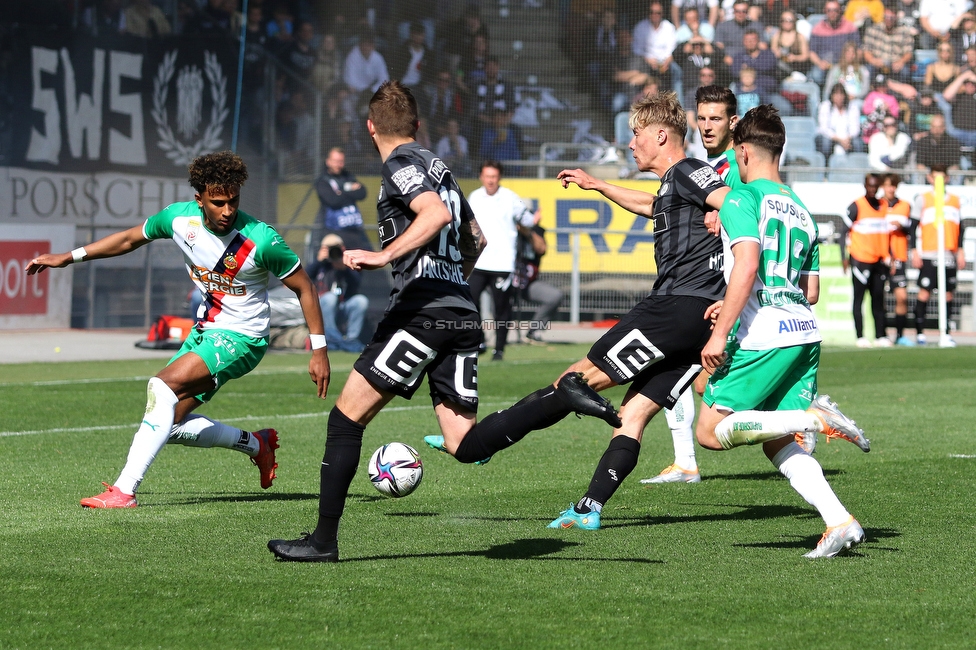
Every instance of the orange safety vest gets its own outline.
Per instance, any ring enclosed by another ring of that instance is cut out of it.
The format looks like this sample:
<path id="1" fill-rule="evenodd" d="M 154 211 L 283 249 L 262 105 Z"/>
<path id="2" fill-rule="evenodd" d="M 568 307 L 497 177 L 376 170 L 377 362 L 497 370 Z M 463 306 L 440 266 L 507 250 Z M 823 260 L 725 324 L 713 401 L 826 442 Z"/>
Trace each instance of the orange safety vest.
<path id="1" fill-rule="evenodd" d="M 918 197 L 918 207 L 920 236 L 916 242 L 923 259 L 935 260 L 937 256 L 937 229 L 935 215 L 935 200 L 934 192 L 928 192 Z M 959 240 L 961 215 L 960 210 L 960 200 L 958 196 L 947 193 L 944 198 L 944 216 L 945 250 L 950 253 L 954 253 L 957 249 Z"/>
<path id="2" fill-rule="evenodd" d="M 890 228 L 889 239 L 889 246 L 892 259 L 904 262 L 908 262 L 908 237 L 907 230 L 910 225 L 911 206 L 908 201 L 896 198 L 896 203 L 887 207 L 886 218 Z"/>
<path id="3" fill-rule="evenodd" d="M 849 253 L 852 258 L 863 263 L 872 264 L 885 259 L 889 256 L 889 225 L 886 219 L 887 204 L 882 198 L 878 210 L 872 207 L 866 197 L 862 196 L 853 203 L 857 206 L 857 217 L 850 226 L 850 240 Z"/>

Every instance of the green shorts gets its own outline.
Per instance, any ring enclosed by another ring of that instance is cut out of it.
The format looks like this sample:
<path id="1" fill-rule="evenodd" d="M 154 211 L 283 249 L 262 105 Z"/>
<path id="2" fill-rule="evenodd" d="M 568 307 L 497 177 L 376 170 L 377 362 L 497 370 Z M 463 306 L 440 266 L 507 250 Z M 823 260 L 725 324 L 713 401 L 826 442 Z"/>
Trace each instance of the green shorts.
<path id="1" fill-rule="evenodd" d="M 214 379 L 215 387 L 210 391 L 196 396 L 200 401 L 207 402 L 227 381 L 244 376 L 259 364 L 267 349 L 269 339 L 250 337 L 227 330 L 209 330 L 199 331 L 194 328 L 170 363 L 191 351 L 204 361 Z"/>
<path id="2" fill-rule="evenodd" d="M 737 342 L 731 342 L 726 349 L 728 358 L 709 380 L 702 399 L 705 404 L 737 412 L 749 410 L 775 411 L 782 410 L 807 409 L 817 393 L 817 376 L 821 346 L 817 343 L 758 351 L 744 350 L 738 347 Z"/>

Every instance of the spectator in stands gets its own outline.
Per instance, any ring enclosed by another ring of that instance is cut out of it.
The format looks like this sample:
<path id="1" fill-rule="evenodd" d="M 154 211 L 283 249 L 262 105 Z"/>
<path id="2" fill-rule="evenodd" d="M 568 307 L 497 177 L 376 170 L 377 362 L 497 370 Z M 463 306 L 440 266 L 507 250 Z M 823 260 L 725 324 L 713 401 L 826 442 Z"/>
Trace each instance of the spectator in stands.
<path id="1" fill-rule="evenodd" d="M 673 53 L 677 45 L 675 26 L 669 21 L 664 19 L 664 9 L 661 3 L 655 0 L 650 3 L 648 17 L 636 24 L 633 30 L 632 50 L 635 56 L 643 60 L 643 71 L 658 77 L 664 86 L 679 91 L 681 87 L 680 69 L 674 64 Z"/>
<path id="2" fill-rule="evenodd" d="M 868 148 L 860 137 L 860 113 L 858 105 L 852 106 L 849 96 L 841 83 L 837 83 L 832 86 L 828 99 L 821 103 L 818 110 L 817 132 L 815 138 L 816 149 L 828 160 L 833 153 L 844 154 L 851 152 L 865 152 Z"/>
<path id="3" fill-rule="evenodd" d="M 720 16 L 719 0 L 672 0 L 671 5 L 671 21 L 674 25 L 679 26 L 683 24 L 687 24 L 687 11 L 692 8 L 696 9 L 699 22 L 706 24 L 714 36 L 714 28 L 718 25 Z M 711 41 L 712 37 L 707 39 Z M 681 21 L 683 16 L 684 22 Z"/>
<path id="4" fill-rule="evenodd" d="M 385 59 L 375 48 L 375 37 L 371 32 L 367 31 L 361 34 L 357 45 L 352 48 L 347 55 L 344 63 L 343 80 L 350 91 L 350 98 L 354 105 L 351 112 L 355 114 L 359 112 L 359 108 L 366 106 L 370 97 L 379 87 L 383 82 L 389 80 L 389 75 Z"/>
<path id="5" fill-rule="evenodd" d="M 480 142 L 479 157 L 485 160 L 497 160 L 506 161 L 521 160 L 522 156 L 518 133 L 511 125 L 512 112 L 504 111 L 496 111 L 492 114 L 490 124 L 483 130 Z M 518 175 L 520 170 L 516 168 L 510 168 L 510 175 Z"/>
<path id="6" fill-rule="evenodd" d="M 126 19 L 122 0 L 98 0 L 83 11 L 81 23 L 92 36 L 103 36 L 122 33 L 126 31 Z"/>
<path id="7" fill-rule="evenodd" d="M 883 74 L 902 82 L 911 82 L 911 64 L 914 54 L 914 37 L 910 28 L 898 22 L 896 10 L 892 5 L 885 8 L 882 22 L 869 25 L 865 31 L 863 45 L 863 59 L 870 67 L 871 75 Z"/>
<path id="8" fill-rule="evenodd" d="M 446 125 L 449 120 L 454 119 L 460 122 L 465 116 L 465 104 L 463 96 L 454 85 L 454 77 L 450 70 L 444 68 L 437 72 L 434 83 L 426 86 L 421 115 L 430 123 L 435 134 L 438 139 L 444 134 L 442 125 Z"/>
<path id="9" fill-rule="evenodd" d="M 125 9 L 125 32 L 144 38 L 154 38 L 167 35 L 172 32 L 170 24 L 160 8 L 152 4 L 151 0 L 132 0 L 131 4 Z"/>
<path id="10" fill-rule="evenodd" d="M 845 43 L 852 41 L 858 46 L 860 42 L 860 36 L 856 26 L 844 18 L 841 12 L 841 4 L 835 0 L 827 0 L 824 6 L 825 18 L 813 27 L 810 38 L 810 57 L 812 65 L 810 71 L 810 75 L 813 81 L 823 85 L 827 71 L 838 61 Z"/>
<path id="11" fill-rule="evenodd" d="M 779 28 L 775 30 L 770 42 L 770 50 L 777 59 L 780 76 L 787 77 L 796 72 L 803 74 L 809 71 L 810 64 L 809 49 L 809 44 L 805 36 L 796 29 L 797 18 L 793 11 L 787 10 L 780 14 Z"/>
<path id="12" fill-rule="evenodd" d="M 615 83 L 613 79 L 618 49 L 617 13 L 612 9 L 607 9 L 602 12 L 600 21 L 594 26 L 589 35 L 583 42 L 584 60 L 587 76 L 587 87 L 592 90 L 596 106 L 603 110 L 611 110 Z"/>
<path id="13" fill-rule="evenodd" d="M 743 67 L 749 67 L 755 74 L 755 82 L 763 99 L 762 103 L 772 103 L 784 115 L 788 116 L 792 114 L 793 108 L 789 101 L 779 93 L 778 65 L 775 55 L 768 49 L 760 49 L 760 35 L 753 30 L 747 30 L 743 37 L 743 49 L 731 59 L 730 66 L 733 75 L 739 75 L 741 85 L 742 80 L 740 72 Z"/>
<path id="14" fill-rule="evenodd" d="M 942 94 L 955 78 L 959 76 L 961 70 L 955 59 L 953 46 L 947 41 L 938 44 L 937 51 L 937 59 L 926 67 L 923 88 L 930 91 L 935 95 Z"/>
<path id="15" fill-rule="evenodd" d="M 700 81 L 700 74 L 703 69 L 708 69 L 711 79 L 707 85 L 715 84 L 716 67 L 721 66 L 724 73 L 723 80 L 728 77 L 721 55 L 715 52 L 712 45 L 701 37 L 697 36 L 681 46 L 675 56 L 677 64 L 681 67 L 683 79 Z M 695 102 L 695 94 L 701 83 L 689 83 L 685 85 L 682 101 L 682 106 L 688 108 L 690 112 L 694 112 Z M 697 118 L 693 123 L 697 129 Z"/>
<path id="16" fill-rule="evenodd" d="M 892 116 L 886 116 L 883 121 L 882 130 L 872 135 L 868 142 L 869 164 L 873 170 L 885 172 L 902 168 L 907 164 L 912 141 L 912 137 L 900 130 L 898 120 Z"/>
<path id="17" fill-rule="evenodd" d="M 909 134 L 916 140 L 926 134 L 931 127 L 932 118 L 936 115 L 942 115 L 941 111 L 938 107 L 934 100 L 933 93 L 927 90 L 922 90 L 915 99 L 908 103 L 909 110 L 908 115 L 907 126 Z"/>
<path id="18" fill-rule="evenodd" d="M 322 240 L 314 262 L 309 265 L 307 272 L 318 292 L 320 306 L 325 326 L 325 334 L 330 348 L 334 350 L 357 353 L 361 352 L 365 346 L 359 339 L 369 304 L 367 297 L 360 292 L 360 272 L 352 269 L 345 265 L 342 258 L 346 247 L 342 238 L 336 234 L 327 234 Z"/>
<path id="19" fill-rule="evenodd" d="M 307 21 L 300 21 L 295 27 L 293 40 L 283 49 L 281 56 L 282 60 L 295 74 L 301 80 L 311 83 L 313 70 L 317 60 L 317 50 L 314 46 L 315 33 L 312 23 Z"/>
<path id="20" fill-rule="evenodd" d="M 632 53 L 632 33 L 628 30 L 620 30 L 618 34 L 618 54 L 613 72 L 614 91 L 612 101 L 612 112 L 616 114 L 629 108 L 632 98 L 652 75 L 638 68 L 644 68 L 643 60 Z"/>
<path id="21" fill-rule="evenodd" d="M 882 75 L 877 75 L 873 80 L 871 90 L 865 98 L 861 110 L 863 116 L 861 134 L 865 143 L 877 132 L 882 130 L 882 124 L 885 117 L 889 115 L 898 118 L 900 108 L 897 100 L 888 87 L 887 79 Z"/>
<path id="22" fill-rule="evenodd" d="M 824 82 L 826 88 L 832 89 L 837 82 L 843 85 L 850 100 L 863 100 L 870 90 L 870 76 L 868 67 L 861 63 L 858 47 L 855 43 L 848 41 L 843 47 L 835 65 L 831 66 Z"/>
<path id="23" fill-rule="evenodd" d="M 683 11 L 684 19 L 676 31 L 676 40 L 678 44 L 683 44 L 687 42 L 692 38 L 696 36 L 710 43 L 714 38 L 715 33 L 714 28 L 710 23 L 701 21 L 699 14 L 699 9 L 695 6 L 690 6 Z"/>
<path id="24" fill-rule="evenodd" d="M 471 163 L 469 156 L 469 147 L 468 140 L 462 135 L 458 119 L 452 118 L 447 120 L 443 135 L 437 143 L 435 152 L 444 162 L 453 173 L 459 177 L 469 176 L 472 172 Z"/>
<path id="25" fill-rule="evenodd" d="M 976 95 L 976 72 L 969 69 L 959 74 L 949 85 L 941 95 L 933 95 L 936 101 L 946 118 L 946 130 L 950 136 L 954 137 L 967 147 L 976 147 Z"/>
<path id="26" fill-rule="evenodd" d="M 392 77 L 398 79 L 404 84 L 419 91 L 425 75 L 433 57 L 432 53 L 428 51 L 426 44 L 426 33 L 424 25 L 419 22 L 413 22 L 409 28 L 409 33 L 407 41 L 399 45 L 390 52 L 390 69 Z"/>
<path id="27" fill-rule="evenodd" d="M 476 78 L 473 84 L 473 108 L 475 112 L 475 118 L 484 128 L 491 120 L 490 114 L 496 111 L 513 112 L 515 108 L 514 90 L 502 77 L 498 58 L 490 55 L 486 61 L 484 75 Z"/>
<path id="28" fill-rule="evenodd" d="M 745 0 L 737 0 L 733 5 L 733 18 L 719 23 L 716 29 L 715 37 L 713 42 L 719 44 L 724 50 L 727 63 L 731 63 L 731 58 L 743 50 L 743 38 L 746 32 L 750 30 L 760 34 L 764 32 L 764 27 L 759 21 L 750 20 L 748 14 L 750 4 Z"/>
<path id="29" fill-rule="evenodd" d="M 921 32 L 921 27 L 919 21 L 919 4 L 920 0 L 894 0 L 893 4 L 897 7 L 898 24 L 908 28 L 912 34 L 915 41 L 915 46 L 919 47 L 919 36 Z"/>
<path id="30" fill-rule="evenodd" d="M 885 8 L 882 0 L 848 0 L 844 13 L 844 18 L 860 29 L 864 28 L 871 24 L 881 24 L 883 21 L 883 16 Z"/>
<path id="31" fill-rule="evenodd" d="M 751 109 L 764 103 L 765 98 L 760 87 L 756 81 L 756 72 L 749 65 L 744 65 L 739 69 L 737 81 L 732 84 L 730 88 L 736 96 L 737 104 L 740 112 L 744 113 Z"/>
<path id="32" fill-rule="evenodd" d="M 959 170 L 961 144 L 958 140 L 947 133 L 945 117 L 940 113 L 932 117 L 929 131 L 918 138 L 915 144 L 916 152 L 916 162 L 918 169 L 926 170 L 937 165 L 944 165 L 951 171 Z"/>
<path id="33" fill-rule="evenodd" d="M 484 76 L 489 54 L 488 40 L 483 35 L 476 35 L 464 51 L 460 60 L 460 65 L 455 76 L 454 82 L 460 91 L 467 94 L 473 92 L 473 85 Z"/>
<path id="34" fill-rule="evenodd" d="M 926 49 L 933 49 L 937 43 L 948 41 L 951 29 L 960 25 L 963 16 L 972 4 L 970 0 L 921 0 L 919 7 L 919 23 L 922 30 L 920 34 L 920 46 Z"/>
<path id="35" fill-rule="evenodd" d="M 186 24 L 184 30 L 184 34 L 207 35 L 228 35 L 232 33 L 231 21 L 232 13 L 226 9 L 224 0 L 208 0 L 207 5 L 199 12 L 194 15 L 191 21 Z"/>
<path id="36" fill-rule="evenodd" d="M 275 5 L 272 11 L 272 19 L 267 24 L 266 28 L 268 36 L 271 40 L 271 49 L 279 51 L 283 50 L 292 39 L 294 32 L 294 16 L 288 3 L 284 0 L 279 0 Z"/>
<path id="37" fill-rule="evenodd" d="M 332 33 L 327 33 L 322 36 L 315 63 L 312 70 L 312 80 L 314 84 L 320 91 L 325 92 L 334 88 L 342 79 L 344 61 L 337 45 L 336 36 Z"/>
<path id="38" fill-rule="evenodd" d="M 959 55 L 957 62 L 962 65 L 967 63 L 965 53 L 970 47 L 976 47 L 976 19 L 972 12 L 966 12 L 961 17 L 959 26 L 957 28 L 950 30 L 950 41 L 953 45 L 954 49 Z"/>
<path id="39" fill-rule="evenodd" d="M 462 16 L 448 24 L 441 31 L 447 38 L 444 49 L 448 59 L 448 68 L 455 71 L 461 68 L 461 61 L 464 54 L 469 48 L 476 37 L 483 37 L 486 45 L 488 43 L 489 33 L 481 18 L 479 9 L 477 4 L 469 3 L 465 9 Z"/>

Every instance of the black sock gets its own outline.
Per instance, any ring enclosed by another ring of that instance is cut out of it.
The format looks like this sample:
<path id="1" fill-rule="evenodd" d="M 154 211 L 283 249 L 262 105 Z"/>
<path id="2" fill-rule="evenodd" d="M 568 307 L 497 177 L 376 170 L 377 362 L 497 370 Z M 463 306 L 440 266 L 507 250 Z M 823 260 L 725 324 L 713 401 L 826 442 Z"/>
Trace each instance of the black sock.
<path id="1" fill-rule="evenodd" d="M 576 508 L 577 512 L 584 513 L 594 509 L 587 500 L 600 504 L 601 509 L 612 496 L 621 484 L 637 465 L 640 449 L 640 444 L 637 440 L 621 435 L 612 438 L 596 469 L 587 492 Z"/>
<path id="2" fill-rule="evenodd" d="M 364 426 L 350 419 L 334 406 L 328 418 L 326 447 L 320 472 L 319 518 L 316 528 L 312 535 L 312 541 L 316 546 L 324 548 L 336 545 L 338 529 L 349 487 L 354 476 L 360 459 Z"/>
<path id="3" fill-rule="evenodd" d="M 904 334 L 904 330 L 907 324 L 907 315 L 903 314 L 896 314 L 895 319 L 896 336 L 896 340 L 901 338 Z"/>
<path id="4" fill-rule="evenodd" d="M 916 300 L 915 309 L 914 313 L 915 317 L 915 327 L 918 335 L 924 334 L 925 324 L 925 318 L 927 310 L 927 301 L 923 302 L 924 301 Z"/>
<path id="5" fill-rule="evenodd" d="M 946 304 L 946 312 L 947 316 L 946 327 L 946 333 L 951 335 L 951 324 L 954 320 L 954 300 L 948 300 Z"/>
<path id="6" fill-rule="evenodd" d="M 477 462 L 513 445 L 526 436 L 529 432 L 550 427 L 565 418 L 570 412 L 556 393 L 554 386 L 548 386 L 527 396 L 507 409 L 490 414 L 481 421 L 465 435 L 455 453 L 455 457 L 459 462 L 468 463 Z"/>

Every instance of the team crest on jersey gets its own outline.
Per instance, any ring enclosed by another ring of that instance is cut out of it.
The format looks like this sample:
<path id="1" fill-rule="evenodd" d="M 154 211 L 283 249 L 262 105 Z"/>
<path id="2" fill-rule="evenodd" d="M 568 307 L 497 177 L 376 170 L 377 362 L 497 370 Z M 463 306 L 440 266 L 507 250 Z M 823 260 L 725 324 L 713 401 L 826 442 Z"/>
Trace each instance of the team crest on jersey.
<path id="1" fill-rule="evenodd" d="M 406 195 L 423 185 L 424 177 L 420 170 L 415 166 L 409 166 L 401 169 L 394 173 L 391 178 L 402 194 Z"/>
<path id="2" fill-rule="evenodd" d="M 660 187 L 658 192 L 658 196 L 660 196 L 666 194 L 670 188 L 670 184 L 666 182 L 662 183 Z"/>
<path id="3" fill-rule="evenodd" d="M 202 224 L 200 220 L 195 218 L 191 218 L 188 223 L 188 227 L 185 236 L 184 235 L 185 242 L 188 248 L 192 249 L 196 242 L 197 237 Z"/>
<path id="4" fill-rule="evenodd" d="M 237 268 L 238 263 L 235 257 L 231 255 L 226 255 L 223 261 L 225 268 L 229 270 L 233 270 Z"/>
<path id="5" fill-rule="evenodd" d="M 446 164 L 440 158 L 434 158 L 427 173 L 440 184 L 442 182 L 443 178 L 448 171 Z"/>

